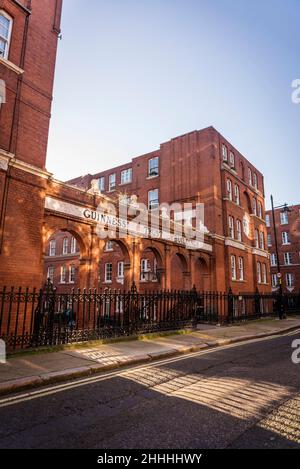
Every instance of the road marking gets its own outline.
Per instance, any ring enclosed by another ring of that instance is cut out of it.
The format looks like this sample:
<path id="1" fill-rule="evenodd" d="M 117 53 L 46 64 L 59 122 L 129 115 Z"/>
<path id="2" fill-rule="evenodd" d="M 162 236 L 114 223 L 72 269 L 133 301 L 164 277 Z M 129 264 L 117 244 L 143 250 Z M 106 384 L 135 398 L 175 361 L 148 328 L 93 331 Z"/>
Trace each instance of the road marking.
<path id="1" fill-rule="evenodd" d="M 67 383 L 49 386 L 49 387 L 16 395 L 11 397 L 0 399 L 0 408 L 18 404 L 35 399 L 74 389 L 83 386 L 97 383 L 111 379 L 118 376 L 122 376 L 131 371 L 137 371 L 144 368 L 148 368 L 160 366 L 193 358 L 233 348 L 240 347 L 244 345 L 277 339 L 283 337 L 296 335 L 300 333 L 300 328 L 298 330 L 278 335 L 248 340 L 234 344 L 225 345 L 202 351 L 187 354 L 187 355 L 160 360 L 153 361 L 152 363 L 147 363 L 135 366 L 130 366 L 122 370 L 116 370 L 116 371 L 81 379 Z"/>

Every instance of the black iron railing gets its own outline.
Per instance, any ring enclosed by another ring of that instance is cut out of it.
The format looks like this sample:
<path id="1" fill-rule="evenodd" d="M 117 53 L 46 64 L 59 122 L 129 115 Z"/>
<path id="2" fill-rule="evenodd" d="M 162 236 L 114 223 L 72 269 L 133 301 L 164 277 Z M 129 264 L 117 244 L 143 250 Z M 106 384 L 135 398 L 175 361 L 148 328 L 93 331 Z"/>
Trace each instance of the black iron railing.
<path id="1" fill-rule="evenodd" d="M 186 327 L 194 327 L 199 323 L 225 324 L 271 316 L 278 316 L 280 307 L 286 312 L 300 313 L 300 295 L 292 294 L 281 297 L 277 294 L 247 294 L 237 295 L 218 292 L 198 292 L 195 288 L 190 291 L 165 291 L 141 293 L 133 286 L 131 290 L 126 292 L 107 290 L 102 291 L 88 290 L 57 293 L 49 282 L 42 290 L 4 289 L 0 292 L 0 338 L 5 341 L 8 350 L 48 346 L 106 338 L 178 329 Z"/>

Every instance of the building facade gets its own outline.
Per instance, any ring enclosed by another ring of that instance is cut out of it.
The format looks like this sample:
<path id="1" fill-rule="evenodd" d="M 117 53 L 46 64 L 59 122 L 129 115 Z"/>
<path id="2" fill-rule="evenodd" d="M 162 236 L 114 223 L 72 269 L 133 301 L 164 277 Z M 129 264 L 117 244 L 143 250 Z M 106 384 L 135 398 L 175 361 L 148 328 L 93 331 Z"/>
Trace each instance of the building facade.
<path id="1" fill-rule="evenodd" d="M 191 203 L 193 208 L 199 203 L 204 204 L 204 221 L 212 248 L 212 253 L 206 261 L 199 278 L 194 277 L 196 289 L 227 291 L 231 288 L 234 292 L 270 291 L 271 287 L 269 256 L 267 249 L 267 234 L 265 220 L 264 185 L 263 175 L 227 140 L 212 127 L 180 136 L 162 144 L 158 150 L 132 159 L 130 163 L 93 175 L 86 175 L 67 182 L 71 185 L 86 190 L 91 186 L 91 181 L 97 179 L 100 192 L 116 201 L 133 197 L 147 206 L 150 211 L 155 210 L 161 204 Z M 122 257 L 122 252 L 111 242 L 103 253 L 99 268 L 99 281 L 101 286 L 120 287 L 126 263 Z M 145 288 L 152 289 L 159 287 L 159 270 L 151 252 L 145 252 L 140 261 L 140 279 Z M 178 272 L 183 270 L 180 259 L 176 259 L 171 267 L 173 274 L 172 288 L 182 288 L 182 279 Z"/>
<path id="2" fill-rule="evenodd" d="M 274 291 L 278 290 L 280 281 L 278 275 L 278 261 L 280 266 L 282 287 L 284 292 L 300 292 L 300 205 L 288 207 L 288 211 L 282 211 L 282 209 L 275 209 L 275 226 L 277 237 L 279 259 L 277 259 L 273 218 L 271 210 L 266 212 L 266 221 L 268 235 L 267 242 L 270 254 L 272 287 Z"/>
<path id="3" fill-rule="evenodd" d="M 26 286 L 31 285 L 40 286 L 43 276 L 43 247 L 42 238 L 44 218 L 45 192 L 50 175 L 45 168 L 46 155 L 58 37 L 60 33 L 60 25 L 62 0 L 0 0 L 0 78 L 2 86 L 2 94 L 0 110 L 0 285 Z"/>

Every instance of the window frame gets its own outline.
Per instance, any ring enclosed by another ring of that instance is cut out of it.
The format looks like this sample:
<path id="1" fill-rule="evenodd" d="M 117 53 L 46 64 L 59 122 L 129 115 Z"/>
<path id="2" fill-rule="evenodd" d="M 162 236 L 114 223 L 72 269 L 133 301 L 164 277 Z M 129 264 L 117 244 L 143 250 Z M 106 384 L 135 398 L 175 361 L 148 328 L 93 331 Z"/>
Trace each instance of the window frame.
<path id="1" fill-rule="evenodd" d="M 124 261 L 118 261 L 117 264 L 117 279 L 124 279 Z M 121 266 L 121 270 L 120 268 Z"/>
<path id="2" fill-rule="evenodd" d="M 237 280 L 237 276 L 236 261 L 236 257 L 235 255 L 231 255 L 231 263 L 230 261 L 231 269 L 231 278 L 233 281 Z"/>
<path id="3" fill-rule="evenodd" d="M 98 181 L 98 185 L 100 192 L 104 192 L 105 190 L 105 177 L 103 176 L 99 178 Z"/>
<path id="4" fill-rule="evenodd" d="M 159 175 L 159 156 L 154 156 L 156 157 L 149 158 L 148 161 L 148 177 L 158 177 Z M 157 161 L 157 164 L 152 167 L 151 164 L 153 161 Z M 156 173 L 155 171 L 156 168 Z"/>
<path id="5" fill-rule="evenodd" d="M 280 212 L 280 224 L 283 225 L 288 225 L 289 223 L 289 221 L 288 212 Z"/>
<path id="6" fill-rule="evenodd" d="M 228 149 L 226 145 L 224 144 L 222 144 L 222 160 L 226 162 L 228 161 Z"/>
<path id="7" fill-rule="evenodd" d="M 257 264 L 257 278 L 258 284 L 262 284 L 262 265 L 260 261 L 258 261 Z"/>
<path id="8" fill-rule="evenodd" d="M 66 265 L 62 265 L 60 269 L 60 283 L 62 284 L 66 284 L 67 282 L 67 278 L 66 280 L 67 274 L 67 269 Z"/>
<path id="9" fill-rule="evenodd" d="M 284 265 L 287 266 L 293 265 L 293 257 L 291 252 L 285 252 L 284 255 Z"/>
<path id="10" fill-rule="evenodd" d="M 71 242 L 71 254 L 75 254 L 77 251 L 77 241 L 75 237 L 73 236 L 72 235 Z"/>
<path id="11" fill-rule="evenodd" d="M 230 215 L 228 217 L 228 228 L 229 228 L 228 232 L 229 236 L 231 239 L 235 239 L 235 232 L 234 221 L 234 217 Z"/>
<path id="12" fill-rule="evenodd" d="M 55 257 L 56 255 L 56 240 L 50 240 L 49 245 L 49 256 L 51 257 Z"/>
<path id="13" fill-rule="evenodd" d="M 109 191 L 114 191 L 116 188 L 116 173 L 113 173 L 109 175 Z M 112 183 L 113 180 L 113 185 Z"/>
<path id="14" fill-rule="evenodd" d="M 120 180 L 122 185 L 128 184 L 132 183 L 132 168 L 126 168 L 121 171 L 121 178 Z M 129 173 L 130 177 L 128 178 L 127 176 Z M 126 177 L 123 176 L 126 175 Z"/>
<path id="15" fill-rule="evenodd" d="M 292 244 L 290 242 L 290 236 L 289 232 L 285 231 L 283 231 L 282 234 L 282 244 L 284 245 L 288 245 Z"/>
<path id="16" fill-rule="evenodd" d="M 112 262 L 107 262 L 109 263 L 105 263 L 105 274 L 104 272 L 105 283 L 112 283 L 113 273 L 113 266 Z M 110 266 L 109 268 L 107 267 Z"/>
<path id="17" fill-rule="evenodd" d="M 62 254 L 64 255 L 68 254 L 69 241 L 67 237 L 64 237 L 63 239 Z"/>
<path id="18" fill-rule="evenodd" d="M 148 209 L 151 210 L 158 209 L 159 207 L 159 189 L 152 189 L 148 191 Z M 157 198 L 152 200 L 150 200 L 150 194 L 156 192 L 157 194 Z M 154 202 L 156 202 L 155 206 L 152 206 L 153 201 Z"/>
<path id="19" fill-rule="evenodd" d="M 3 60 L 8 60 L 10 49 L 12 33 L 13 23 L 14 20 L 13 19 L 5 10 L 1 9 L 0 10 L 0 16 L 2 16 L 8 20 L 9 22 L 8 36 L 6 39 L 5 37 L 0 35 L 0 38 L 6 43 L 6 47 L 5 47 L 3 56 L 0 56 L 0 58 L 5 59 Z"/>
<path id="20" fill-rule="evenodd" d="M 241 220 L 237 219 L 236 221 L 236 225 L 237 241 L 242 242 L 242 224 Z"/>
<path id="21" fill-rule="evenodd" d="M 76 276 L 76 266 L 74 265 L 70 265 L 69 268 L 69 283 L 74 284 L 75 284 Z"/>
<path id="22" fill-rule="evenodd" d="M 240 256 L 238 258 L 238 263 L 239 279 L 240 281 L 244 281 L 245 279 L 244 262 L 244 258 Z"/>
<path id="23" fill-rule="evenodd" d="M 48 266 L 47 273 L 47 280 L 50 280 L 52 284 L 54 282 L 54 278 L 55 268 L 54 266 Z M 50 275 L 50 270 L 53 273 L 51 274 Z"/>

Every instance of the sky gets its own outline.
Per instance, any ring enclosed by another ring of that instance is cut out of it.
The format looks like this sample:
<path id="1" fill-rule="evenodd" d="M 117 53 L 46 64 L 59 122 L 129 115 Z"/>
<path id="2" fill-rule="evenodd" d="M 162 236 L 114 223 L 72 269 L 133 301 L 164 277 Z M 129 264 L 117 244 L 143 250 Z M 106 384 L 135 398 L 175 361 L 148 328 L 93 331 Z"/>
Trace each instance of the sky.
<path id="1" fill-rule="evenodd" d="M 95 173 L 128 162 L 134 157 L 158 149 L 160 144 L 176 136 L 212 125 L 264 174 L 267 206 L 272 192 L 276 205 L 300 203 L 299 161 L 300 157 L 300 105 L 292 102 L 292 81 L 300 78 L 300 0 L 166 0 L 85 0 L 64 0 L 62 24 L 62 39 L 59 43 L 47 163 L 47 167 L 58 179 L 65 180 L 89 173 Z"/>

